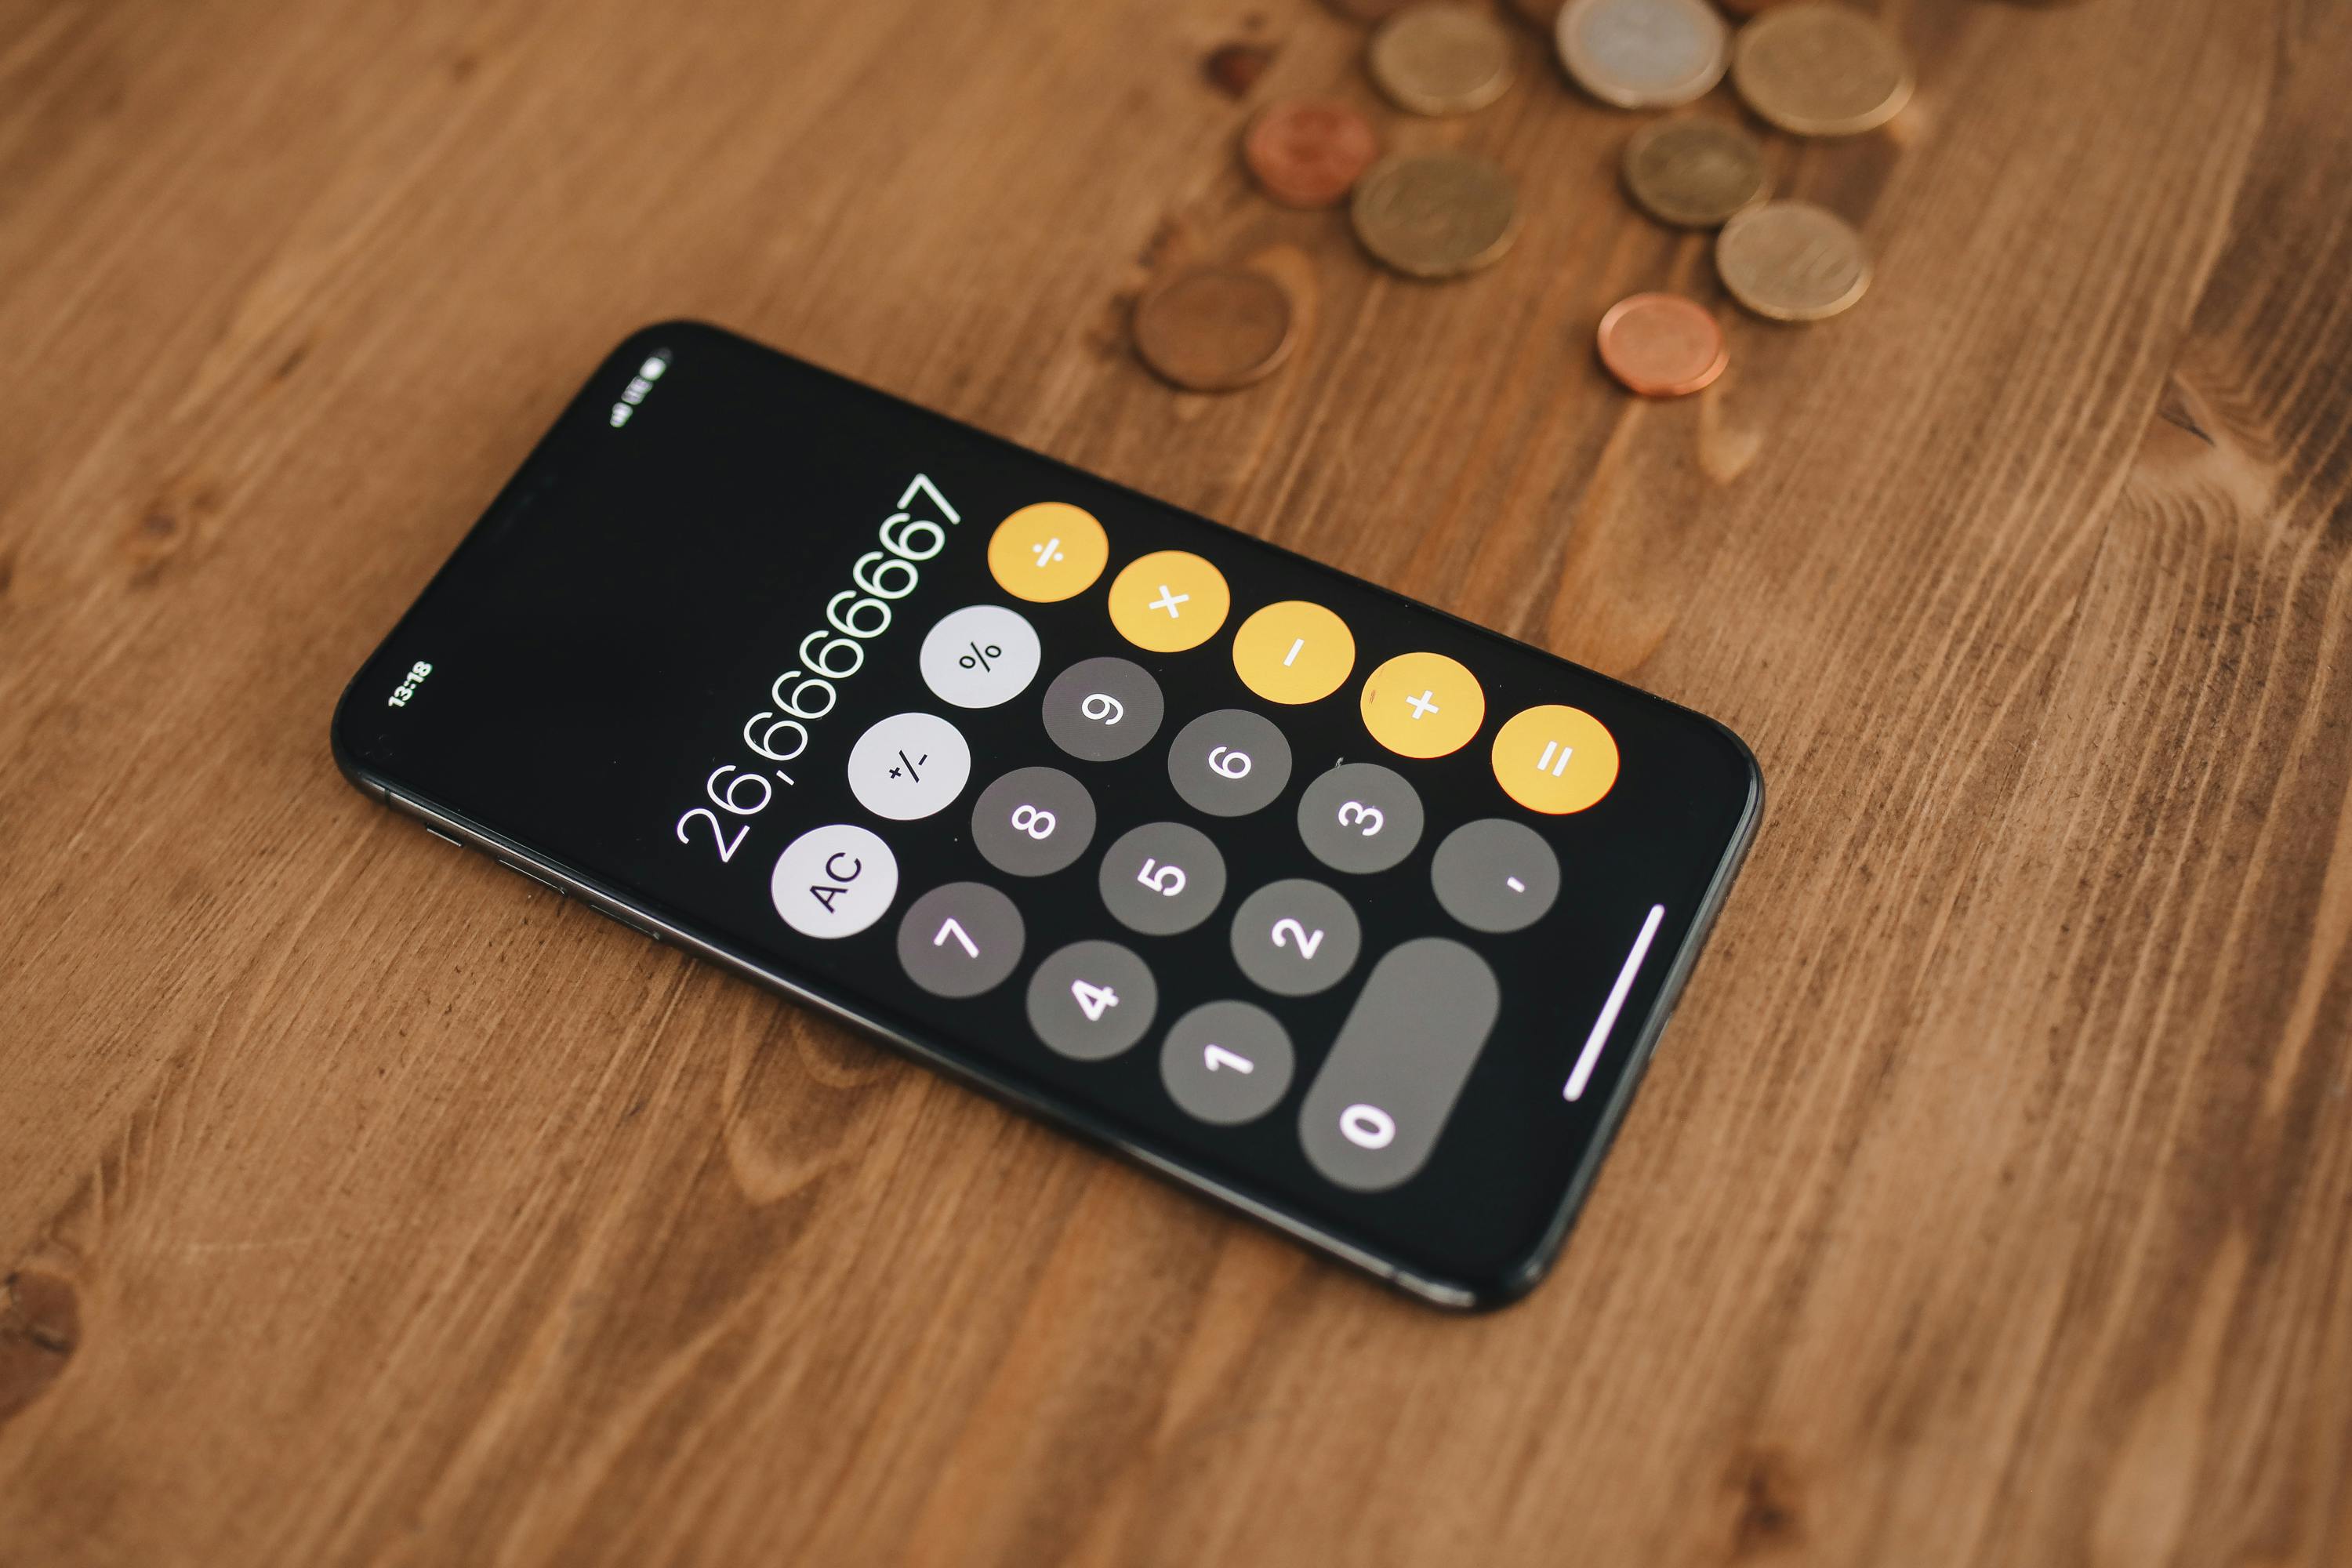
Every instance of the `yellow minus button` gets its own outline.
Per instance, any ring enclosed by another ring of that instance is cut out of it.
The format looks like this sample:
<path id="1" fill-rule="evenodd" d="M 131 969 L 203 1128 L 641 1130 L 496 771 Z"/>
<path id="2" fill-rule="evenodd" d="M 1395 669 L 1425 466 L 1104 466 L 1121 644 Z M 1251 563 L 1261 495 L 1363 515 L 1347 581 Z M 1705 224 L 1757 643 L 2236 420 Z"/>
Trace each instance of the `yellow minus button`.
<path id="1" fill-rule="evenodd" d="M 1501 727 L 1492 746 L 1492 764 L 1498 783 L 1514 801 L 1530 810 L 1553 816 L 1580 812 L 1598 803 L 1612 787 L 1620 769 L 1620 754 L 1612 735 L 1600 721 L 1581 710 L 1563 705 L 1543 705 L 1522 710 Z"/>
<path id="2" fill-rule="evenodd" d="M 1032 603 L 1055 603 L 1071 598 L 1094 584 L 1108 563 L 1108 539 L 1097 518 L 1079 507 L 1063 502 L 1040 502 L 1023 507 L 1006 517 L 991 536 L 986 558 L 992 576 L 1008 594 Z"/>
<path id="3" fill-rule="evenodd" d="M 1315 702 L 1339 689 L 1353 668 L 1356 645 L 1345 622 L 1328 607 L 1307 601 L 1285 601 L 1267 605 L 1248 616 L 1236 633 L 1232 655 L 1237 674 L 1254 693 L 1270 701 L 1289 705 Z"/>

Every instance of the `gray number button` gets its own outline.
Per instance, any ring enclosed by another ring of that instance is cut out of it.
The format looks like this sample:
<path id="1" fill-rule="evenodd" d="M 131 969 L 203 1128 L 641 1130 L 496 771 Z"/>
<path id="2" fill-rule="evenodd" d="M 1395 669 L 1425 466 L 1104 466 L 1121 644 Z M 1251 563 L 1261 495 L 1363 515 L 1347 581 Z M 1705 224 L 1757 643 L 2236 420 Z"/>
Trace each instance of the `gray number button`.
<path id="1" fill-rule="evenodd" d="M 1425 1164 L 1496 1020 L 1501 994 L 1492 970 L 1474 951 L 1452 940 L 1423 937 L 1392 949 L 1377 963 L 1301 1105 L 1299 1131 L 1309 1163 L 1332 1183 L 1359 1192 L 1382 1191 L 1406 1181 Z"/>
<path id="2" fill-rule="evenodd" d="M 1091 842 L 1097 820 L 1090 795 L 1076 778 L 1058 769 L 1028 766 L 1004 774 L 981 793 L 971 818 L 973 844 L 992 867 L 1013 876 L 1036 877 L 1057 871 L 1076 861 Z"/>
<path id="3" fill-rule="evenodd" d="M 1185 725 L 1171 746 L 1168 762 L 1171 779 L 1181 798 L 1199 811 L 1220 817 L 1240 816 L 1262 809 L 1281 795 L 1293 768 L 1290 748 L 1278 728 L 1265 717 L 1238 708 L 1207 713 Z"/>
<path id="4" fill-rule="evenodd" d="M 1221 900 L 1227 877 L 1222 857 L 1206 835 L 1185 825 L 1160 821 L 1134 828 L 1114 842 L 1102 861 L 1097 881 L 1105 905 L 1120 923 L 1145 935 L 1169 935 L 1189 930 L 1205 921 Z"/>
<path id="5" fill-rule="evenodd" d="M 1017 965 L 1024 942 L 1024 921 L 1010 898 L 979 882 L 957 882 L 939 887 L 916 900 L 903 915 L 897 940 L 902 967 L 919 986 L 934 994 L 953 999 L 976 995 L 1002 983 Z"/>
<path id="6" fill-rule="evenodd" d="M 1360 926 L 1349 905 L 1336 892 L 1323 883 L 1299 879 L 1275 882 L 1249 896 L 1235 911 L 1230 942 L 1238 966 L 1252 982 L 1280 995 L 1297 996 L 1319 993 L 1348 973 L 1360 951 Z"/>
<path id="7" fill-rule="evenodd" d="M 1549 910 L 1559 894 L 1562 876 L 1556 855 L 1543 838 L 1526 825 L 1503 818 L 1486 818 L 1455 828 L 1439 844 L 1430 872 L 1435 896 L 1448 914 L 1471 929 L 1488 933 L 1513 932 L 1533 923 Z"/>
<path id="8" fill-rule="evenodd" d="M 1106 941 L 1081 941 L 1055 951 L 1042 963 L 1028 985 L 1025 1010 L 1040 1039 L 1055 1053 L 1074 1059 L 1097 1060 L 1117 1056 L 1134 1046 L 1147 1033 L 1157 1007 L 1157 986 L 1146 963 L 1129 948 Z"/>
<path id="9" fill-rule="evenodd" d="M 1295 1069 L 1295 1056 L 1289 1037 L 1279 1023 L 1263 1008 L 1241 1001 L 1218 1001 L 1193 1008 L 1173 1025 L 1162 1047 L 1160 1065 L 1163 1082 L 1178 1106 L 1195 1118 L 1221 1126 L 1249 1121 L 1273 1109 L 1289 1087 Z"/>
<path id="10" fill-rule="evenodd" d="M 1302 795 L 1297 815 L 1302 840 L 1317 860 L 1335 870 L 1365 875 L 1391 868 L 1406 858 L 1417 845 L 1425 825 L 1423 806 L 1411 784 L 1392 769 L 1375 763 L 1360 763 L 1337 765 L 1313 780 Z"/>
<path id="11" fill-rule="evenodd" d="M 1164 703 L 1159 685 L 1142 667 L 1124 658 L 1103 657 L 1083 660 L 1066 668 L 1051 683 L 1044 698 L 1042 718 L 1049 737 L 1066 752 L 1083 761 L 1106 762 L 1126 757 L 1143 748 L 1157 733 L 1164 718 Z"/>

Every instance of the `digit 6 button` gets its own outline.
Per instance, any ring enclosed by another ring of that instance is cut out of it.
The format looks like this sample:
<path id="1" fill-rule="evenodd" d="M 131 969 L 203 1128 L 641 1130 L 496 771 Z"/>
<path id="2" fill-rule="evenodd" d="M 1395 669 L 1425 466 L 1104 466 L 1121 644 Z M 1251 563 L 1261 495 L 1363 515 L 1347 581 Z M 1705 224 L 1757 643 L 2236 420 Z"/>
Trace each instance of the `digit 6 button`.
<path id="1" fill-rule="evenodd" d="M 1348 973 L 1360 952 L 1361 928 L 1350 906 L 1329 887 L 1307 879 L 1276 881 L 1254 893 L 1236 910 L 1231 932 L 1231 944 L 1237 964 L 1252 982 L 1278 995 L 1303 996 L 1328 989 Z"/>
<path id="2" fill-rule="evenodd" d="M 1196 809 L 1216 817 L 1236 817 L 1260 810 L 1277 797 L 1287 784 L 1292 767 L 1292 752 L 1280 730 L 1263 716 L 1238 708 L 1210 711 L 1184 726 L 1172 742 L 1167 758 L 1171 781 L 1180 796 Z"/>

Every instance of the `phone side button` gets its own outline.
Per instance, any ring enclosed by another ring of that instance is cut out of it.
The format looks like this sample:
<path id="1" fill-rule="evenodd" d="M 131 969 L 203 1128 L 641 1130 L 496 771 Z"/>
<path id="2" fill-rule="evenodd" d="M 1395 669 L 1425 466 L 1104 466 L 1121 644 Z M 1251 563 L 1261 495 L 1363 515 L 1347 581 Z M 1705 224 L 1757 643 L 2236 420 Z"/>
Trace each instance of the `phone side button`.
<path id="1" fill-rule="evenodd" d="M 566 889 L 561 885 L 537 874 L 518 863 L 499 858 L 499 864 L 550 889 L 560 897 L 566 895 Z"/>
<path id="2" fill-rule="evenodd" d="M 639 923 L 625 914 L 598 903 L 589 902 L 585 905 L 597 913 L 655 942 L 660 942 L 662 939 L 658 931 L 652 928 Z"/>
<path id="3" fill-rule="evenodd" d="M 467 847 L 462 841 L 429 824 L 425 824 L 425 830 L 431 836 L 461 848 Z"/>

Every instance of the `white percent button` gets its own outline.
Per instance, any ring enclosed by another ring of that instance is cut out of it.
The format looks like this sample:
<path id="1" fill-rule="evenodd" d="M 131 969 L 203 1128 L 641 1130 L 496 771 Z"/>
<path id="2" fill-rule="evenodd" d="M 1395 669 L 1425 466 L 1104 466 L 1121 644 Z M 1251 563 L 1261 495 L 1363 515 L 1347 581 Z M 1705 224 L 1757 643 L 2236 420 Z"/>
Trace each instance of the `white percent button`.
<path id="1" fill-rule="evenodd" d="M 1001 705 L 1025 690 L 1037 675 L 1041 658 L 1039 638 L 1028 620 L 1013 610 L 996 605 L 971 605 L 949 613 L 929 631 L 921 647 L 918 663 L 926 684 L 941 700 L 961 708 L 982 709 Z"/>

